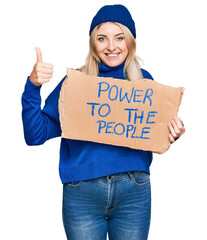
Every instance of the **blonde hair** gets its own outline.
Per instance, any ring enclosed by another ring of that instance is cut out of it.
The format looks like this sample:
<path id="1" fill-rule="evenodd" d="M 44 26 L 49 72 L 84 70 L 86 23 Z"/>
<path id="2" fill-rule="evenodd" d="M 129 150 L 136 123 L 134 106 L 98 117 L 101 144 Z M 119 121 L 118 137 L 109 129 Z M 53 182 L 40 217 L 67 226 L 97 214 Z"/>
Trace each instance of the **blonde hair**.
<path id="1" fill-rule="evenodd" d="M 143 78 L 140 67 L 139 60 L 140 60 L 136 55 L 136 42 L 130 30 L 125 26 L 119 23 L 114 23 L 116 24 L 121 28 L 125 36 L 126 46 L 127 44 L 128 52 L 129 52 L 125 62 L 124 71 L 126 74 L 129 81 L 135 81 L 139 80 Z M 98 67 L 98 62 L 100 62 L 100 60 L 96 52 L 96 50 L 95 46 L 96 42 L 97 32 L 101 24 L 97 26 L 96 26 L 92 32 L 90 37 L 89 44 L 89 51 L 85 64 L 80 70 L 85 73 L 91 75 L 95 75 L 97 76 L 99 72 Z"/>

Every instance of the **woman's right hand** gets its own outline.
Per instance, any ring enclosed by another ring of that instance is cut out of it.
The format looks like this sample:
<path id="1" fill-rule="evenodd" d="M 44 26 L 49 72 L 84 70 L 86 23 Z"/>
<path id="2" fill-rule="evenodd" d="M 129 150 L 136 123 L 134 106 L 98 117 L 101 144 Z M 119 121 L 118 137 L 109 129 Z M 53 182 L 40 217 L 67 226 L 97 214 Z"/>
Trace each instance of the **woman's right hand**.
<path id="1" fill-rule="evenodd" d="M 42 54 L 40 49 L 39 48 L 35 48 L 37 56 L 37 60 L 29 77 L 31 82 L 37 86 L 39 86 L 47 82 L 49 82 L 53 75 L 53 68 L 54 68 L 52 64 L 47 63 L 43 63 L 42 58 Z"/>

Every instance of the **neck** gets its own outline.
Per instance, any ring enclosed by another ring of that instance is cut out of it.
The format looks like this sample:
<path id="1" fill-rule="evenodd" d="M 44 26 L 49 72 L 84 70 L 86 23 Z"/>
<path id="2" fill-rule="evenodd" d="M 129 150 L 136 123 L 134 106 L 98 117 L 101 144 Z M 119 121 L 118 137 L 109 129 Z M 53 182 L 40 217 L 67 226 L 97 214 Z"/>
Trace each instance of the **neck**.
<path id="1" fill-rule="evenodd" d="M 124 68 L 125 60 L 123 63 L 118 66 L 114 67 L 110 67 L 99 62 L 98 64 L 99 72 L 98 76 L 101 77 L 111 77 L 121 79 L 126 79 L 126 75 L 124 73 Z"/>

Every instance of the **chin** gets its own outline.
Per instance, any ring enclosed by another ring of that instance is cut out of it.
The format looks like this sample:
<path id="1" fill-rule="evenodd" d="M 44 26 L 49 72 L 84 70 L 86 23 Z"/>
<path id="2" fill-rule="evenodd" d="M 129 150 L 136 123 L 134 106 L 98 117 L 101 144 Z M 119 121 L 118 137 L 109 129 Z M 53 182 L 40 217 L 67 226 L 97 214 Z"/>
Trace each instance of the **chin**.
<path id="1" fill-rule="evenodd" d="M 105 61 L 105 64 L 110 67 L 116 67 L 120 65 L 124 62 L 124 60 L 122 61 Z"/>

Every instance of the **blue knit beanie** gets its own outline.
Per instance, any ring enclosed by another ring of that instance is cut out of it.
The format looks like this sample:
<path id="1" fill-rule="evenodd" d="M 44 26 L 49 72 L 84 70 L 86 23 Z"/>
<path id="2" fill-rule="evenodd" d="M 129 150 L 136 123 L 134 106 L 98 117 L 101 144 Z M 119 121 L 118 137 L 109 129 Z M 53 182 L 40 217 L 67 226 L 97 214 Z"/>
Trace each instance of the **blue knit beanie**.
<path id="1" fill-rule="evenodd" d="M 118 4 L 119 5 L 107 5 L 102 7 L 97 13 L 94 17 L 91 24 L 89 34 L 90 35 L 95 27 L 100 24 L 106 22 L 116 22 L 120 23 L 124 25 L 130 30 L 134 37 L 135 39 L 136 37 L 136 33 L 135 24 L 130 13 L 126 7 L 122 5 Z"/>

